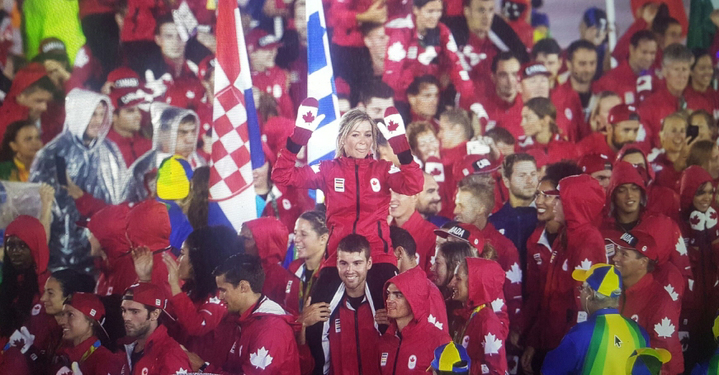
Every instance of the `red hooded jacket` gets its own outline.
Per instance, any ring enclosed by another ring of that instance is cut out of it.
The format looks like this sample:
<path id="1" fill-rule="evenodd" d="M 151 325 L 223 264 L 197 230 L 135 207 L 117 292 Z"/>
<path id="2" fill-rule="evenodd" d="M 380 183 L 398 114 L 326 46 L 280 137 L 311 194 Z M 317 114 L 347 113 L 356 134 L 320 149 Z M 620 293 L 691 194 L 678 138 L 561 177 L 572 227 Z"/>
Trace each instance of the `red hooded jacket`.
<path id="1" fill-rule="evenodd" d="M 17 96 L 34 83 L 46 75 L 46 71 L 43 65 L 38 63 L 32 63 L 27 66 L 19 70 L 15 76 L 11 87 L 0 109 L 0 134 L 4 134 L 9 124 L 16 121 L 23 120 L 28 120 L 29 116 L 29 108 L 17 102 Z M 48 142 L 56 133 L 51 135 L 50 139 L 46 140 L 45 134 L 42 134 L 44 143 Z"/>
<path id="2" fill-rule="evenodd" d="M 499 318 L 492 309 L 491 303 L 497 295 L 501 295 L 505 277 L 504 272 L 494 261 L 478 258 L 467 258 L 468 275 L 467 286 L 468 293 L 467 308 L 467 322 L 462 331 L 455 336 L 455 343 L 464 346 L 471 360 L 471 375 L 483 374 L 504 375 L 507 370 L 507 363 L 505 347 L 507 337 L 505 333 L 506 329 Z"/>
<path id="3" fill-rule="evenodd" d="M 603 238 L 597 227 L 605 202 L 605 194 L 603 189 L 595 179 L 588 175 L 577 175 L 562 179 L 558 187 L 565 217 L 565 225 L 552 245 L 553 250 L 548 266 L 546 283 L 544 289 L 538 317 L 531 329 L 532 335 L 539 340 L 538 348 L 550 350 L 558 346 L 562 338 L 575 323 L 586 320 L 587 314 L 582 311 L 579 299 L 578 282 L 572 278 L 572 272 L 576 269 L 588 269 L 596 263 L 608 263 Z"/>
<path id="4" fill-rule="evenodd" d="M 295 167 L 297 155 L 283 148 L 272 172 L 272 180 L 278 185 L 297 188 L 320 189 L 325 193 L 327 225 L 330 231 L 327 254 L 322 267 L 336 267 L 336 251 L 339 241 L 347 235 L 353 233 L 365 236 L 370 243 L 373 263 L 387 263 L 396 265 L 396 258 L 393 253 L 387 220 L 391 189 L 401 194 L 414 195 L 422 191 L 424 178 L 418 164 L 413 161 L 409 164 L 394 168 L 392 163 L 384 160 L 375 160 L 370 157 L 363 159 L 356 159 L 344 156 L 321 162 L 318 169 L 309 166 Z"/>
<path id="5" fill-rule="evenodd" d="M 103 346 L 99 346 L 95 351 L 88 352 L 99 339 L 93 335 L 75 347 L 70 347 L 66 342 L 58 351 L 57 355 L 64 357 L 68 364 L 66 365 L 69 369 L 73 362 L 78 362 L 81 371 L 83 375 L 94 375 L 117 374 L 121 373 L 124 365 L 125 361 L 121 353 L 114 353 Z M 86 353 L 92 353 L 88 356 L 85 356 Z M 65 374 L 64 373 L 57 371 L 61 374 Z"/>
<path id="6" fill-rule="evenodd" d="M 179 344 L 168 335 L 167 328 L 163 325 L 159 325 L 150 335 L 146 341 L 142 356 L 135 364 L 131 372 L 129 371 L 131 362 L 130 356 L 134 349 L 137 341 L 124 345 L 126 358 L 125 367 L 122 373 L 136 375 L 160 375 L 173 374 L 183 369 L 188 371 L 191 367 L 191 364 L 186 353 L 182 349 Z"/>
<path id="7" fill-rule="evenodd" d="M 258 255 L 261 259 L 263 268 L 266 275 L 262 293 L 280 305 L 287 311 L 296 316 L 299 312 L 299 291 L 300 281 L 294 274 L 283 268 L 281 264 L 287 251 L 289 233 L 285 225 L 277 219 L 272 217 L 263 217 L 244 223 L 252 233 L 256 244 Z"/>
<path id="8" fill-rule="evenodd" d="M 244 374 L 248 375 L 259 374 L 300 375 L 300 369 L 299 354 L 293 331 L 290 322 L 295 319 L 286 313 L 279 305 L 263 295 L 257 303 L 240 316 L 233 332 L 235 341 L 227 354 L 226 362 L 221 366 L 212 363 L 204 372 L 219 374 Z"/>
<path id="9" fill-rule="evenodd" d="M 127 219 L 126 236 L 130 243 L 130 246 L 134 248 L 142 246 L 147 246 L 152 252 L 165 249 L 170 250 L 170 241 L 171 227 L 167 208 L 164 204 L 154 200 L 148 200 L 138 204 L 131 209 L 127 215 Z M 169 251 L 162 251 L 153 255 L 153 265 L 151 279 L 153 284 L 161 286 L 166 296 L 172 295 L 168 280 L 168 275 L 166 266 L 162 259 L 163 253 L 167 252 L 175 260 L 175 256 Z"/>
<path id="10" fill-rule="evenodd" d="M 512 242 L 506 237 L 496 230 L 492 223 L 488 222 L 485 227 L 481 232 L 483 236 L 495 250 L 498 258 L 497 261 L 506 274 L 503 290 L 503 295 L 505 299 L 507 307 L 507 311 L 511 327 L 520 324 L 520 318 L 522 303 L 522 272 L 520 267 L 518 251 Z"/>
<path id="11" fill-rule="evenodd" d="M 127 215 L 131 209 L 126 205 L 113 205 L 106 207 L 94 214 L 88 224 L 88 228 L 92 234 L 99 242 L 107 257 L 104 261 L 100 260 L 99 268 L 100 274 L 96 286 L 95 293 L 101 296 L 115 294 L 122 295 L 126 289 L 138 280 L 136 275 L 132 258 L 128 253 L 131 249 L 125 233 L 126 229 Z"/>
<path id="12" fill-rule="evenodd" d="M 435 253 L 436 237 L 434 230 L 437 226 L 426 220 L 415 210 L 407 222 L 405 222 L 402 228 L 408 231 L 416 243 L 416 253 L 419 259 L 418 266 L 428 274 L 430 273 L 430 268 L 431 264 L 430 259 Z"/>
<path id="13" fill-rule="evenodd" d="M 526 270 L 524 284 L 526 297 L 525 297 L 522 309 L 522 328 L 525 333 L 522 337 L 527 337 L 527 346 L 537 347 L 539 344 L 535 336 L 529 335 L 529 330 L 533 325 L 537 318 L 542 299 L 542 294 L 544 290 L 551 256 L 553 252 L 552 245 L 547 238 L 545 224 L 540 223 L 527 241 L 527 249 Z"/>
<path id="14" fill-rule="evenodd" d="M 451 341 L 447 332 L 441 328 L 431 312 L 431 305 L 426 302 L 432 298 L 432 290 L 424 273 L 410 270 L 393 277 L 385 283 L 385 301 L 387 297 L 386 290 L 390 283 L 394 284 L 403 295 L 410 307 L 413 315 L 412 321 L 399 332 L 396 322 L 392 322 L 385 334 L 381 337 L 378 346 L 381 374 L 416 374 L 425 373 L 434 358 L 434 349 Z"/>

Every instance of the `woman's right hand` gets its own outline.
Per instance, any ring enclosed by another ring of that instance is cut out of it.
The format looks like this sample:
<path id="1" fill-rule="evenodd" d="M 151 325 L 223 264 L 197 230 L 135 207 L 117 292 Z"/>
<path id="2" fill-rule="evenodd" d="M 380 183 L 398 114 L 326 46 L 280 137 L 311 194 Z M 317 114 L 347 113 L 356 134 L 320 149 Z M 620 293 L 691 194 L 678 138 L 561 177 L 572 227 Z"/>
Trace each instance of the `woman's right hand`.
<path id="1" fill-rule="evenodd" d="M 312 134 L 323 120 L 325 116 L 323 115 L 318 115 L 318 110 L 319 102 L 314 98 L 309 97 L 304 100 L 299 107 L 296 119 L 295 128 L 293 133 L 290 138 L 294 143 L 302 146 L 306 146 Z"/>
<path id="2" fill-rule="evenodd" d="M 319 322 L 324 322 L 328 320 L 331 312 L 328 303 L 322 302 L 311 304 L 311 297 L 308 297 L 304 307 L 303 311 L 298 320 L 298 321 L 302 323 L 304 327 L 308 327 L 313 325 Z"/>
<path id="3" fill-rule="evenodd" d="M 150 282 L 152 273 L 153 265 L 153 255 L 151 250 L 146 246 L 142 246 L 132 250 L 132 257 L 136 273 L 140 282 Z"/>
<path id="4" fill-rule="evenodd" d="M 174 296 L 182 292 L 179 281 L 178 270 L 179 270 L 179 266 L 176 260 L 171 257 L 168 253 L 163 253 L 162 259 L 166 266 L 168 274 L 168 282 L 170 286 L 173 297 Z"/>

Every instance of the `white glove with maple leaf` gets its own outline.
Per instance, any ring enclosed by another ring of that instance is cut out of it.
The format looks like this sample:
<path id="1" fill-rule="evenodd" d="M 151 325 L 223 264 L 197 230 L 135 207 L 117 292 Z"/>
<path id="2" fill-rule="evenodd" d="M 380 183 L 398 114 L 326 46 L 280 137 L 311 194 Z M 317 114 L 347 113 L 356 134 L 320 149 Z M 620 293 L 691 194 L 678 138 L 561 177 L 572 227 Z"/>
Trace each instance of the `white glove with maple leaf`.
<path id="1" fill-rule="evenodd" d="M 312 134 L 317 128 L 324 118 L 326 116 L 317 114 L 319 105 L 318 101 L 314 98 L 309 97 L 309 98 L 304 99 L 299 107 L 295 125 L 296 125 L 293 133 L 290 138 L 295 143 L 299 145 L 306 146 Z"/>
<path id="2" fill-rule="evenodd" d="M 397 155 L 410 149 L 406 134 L 404 122 L 401 116 L 395 107 L 390 107 L 385 110 L 384 119 L 384 123 L 378 122 L 377 124 L 378 128 L 390 145 L 394 153 Z"/>
<path id="3" fill-rule="evenodd" d="M 35 336 L 28 331 L 27 327 L 23 326 L 12 334 L 9 339 L 9 345 L 14 346 L 19 348 L 22 354 L 24 354 L 27 352 L 34 342 Z"/>
<path id="4" fill-rule="evenodd" d="M 172 77 L 168 72 L 159 77 L 155 78 L 154 74 L 152 70 L 149 69 L 145 71 L 145 86 L 151 93 L 149 97 L 153 99 L 160 97 L 166 93 L 168 87 L 173 81 Z"/>
<path id="5" fill-rule="evenodd" d="M 470 110 L 476 115 L 480 124 L 482 128 L 486 127 L 489 121 L 489 116 L 484 107 L 479 103 L 475 103 L 470 106 Z M 489 129 L 483 129 L 485 131 Z"/>
<path id="6" fill-rule="evenodd" d="M 715 209 L 710 207 L 706 212 L 697 211 L 693 211 L 690 215 L 690 224 L 692 229 L 698 231 L 703 231 L 709 229 L 713 229 L 717 224 L 718 215 Z"/>

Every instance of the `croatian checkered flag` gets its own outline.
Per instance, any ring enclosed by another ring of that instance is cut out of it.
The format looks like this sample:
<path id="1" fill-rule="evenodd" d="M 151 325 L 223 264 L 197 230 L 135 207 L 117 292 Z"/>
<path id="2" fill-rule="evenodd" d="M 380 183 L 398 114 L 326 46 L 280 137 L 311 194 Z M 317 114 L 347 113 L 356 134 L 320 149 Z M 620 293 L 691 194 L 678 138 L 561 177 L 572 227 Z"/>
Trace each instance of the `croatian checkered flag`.
<path id="1" fill-rule="evenodd" d="M 253 186 L 252 170 L 263 165 L 265 161 L 261 143 L 261 136 L 253 98 L 251 78 L 248 59 L 237 0 L 219 0 L 216 30 L 217 45 L 215 79 L 215 96 L 213 106 L 213 122 L 210 185 L 210 200 L 218 203 L 222 211 L 235 230 L 239 231 L 243 222 L 257 218 L 256 198 Z"/>
<path id="2" fill-rule="evenodd" d="M 325 116 L 315 131 L 307 146 L 308 158 L 308 163 L 312 165 L 316 164 L 321 160 L 326 160 L 334 158 L 335 148 L 335 141 L 339 128 L 339 120 L 340 116 L 331 60 L 329 50 L 329 46 L 323 9 L 322 0 L 306 0 L 306 10 L 308 47 L 308 90 L 307 97 L 317 98 L 319 105 L 318 114 Z"/>

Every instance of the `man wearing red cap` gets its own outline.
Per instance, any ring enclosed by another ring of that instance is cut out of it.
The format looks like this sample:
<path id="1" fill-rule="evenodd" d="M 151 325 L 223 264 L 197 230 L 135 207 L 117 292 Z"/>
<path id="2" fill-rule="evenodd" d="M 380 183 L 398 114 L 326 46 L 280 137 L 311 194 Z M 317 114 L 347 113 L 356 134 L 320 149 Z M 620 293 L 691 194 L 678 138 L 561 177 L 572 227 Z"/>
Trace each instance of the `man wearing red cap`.
<path id="1" fill-rule="evenodd" d="M 122 156 L 125 164 L 125 168 L 131 166 L 133 162 L 152 148 L 152 141 L 138 134 L 141 127 L 142 114 L 139 105 L 145 102 L 146 92 L 140 88 L 140 78 L 134 71 L 126 67 L 122 67 L 115 70 L 108 75 L 108 82 L 111 83 L 110 94 L 115 110 L 112 117 L 112 126 L 108 133 L 107 137 L 117 149 Z"/>
<path id="2" fill-rule="evenodd" d="M 612 164 L 608 157 L 604 154 L 590 153 L 592 154 L 587 154 L 581 157 L 578 162 L 578 166 L 582 169 L 582 172 L 591 176 L 596 179 L 599 183 L 606 191 L 609 185 L 612 174 Z"/>
<path id="3" fill-rule="evenodd" d="M 126 368 L 134 375 L 164 375 L 191 370 L 191 364 L 187 355 L 178 343 L 168 335 L 166 327 L 160 323 L 160 318 L 166 306 L 167 302 L 165 295 L 159 287 L 149 283 L 138 283 L 127 289 L 122 298 L 121 310 L 127 337 L 134 339 L 131 343 L 124 345 L 126 357 Z"/>
<path id="4" fill-rule="evenodd" d="M 254 28 L 247 34 L 246 39 L 252 78 L 252 84 L 262 92 L 268 93 L 277 101 L 281 116 L 291 118 L 295 112 L 288 92 L 289 86 L 289 81 L 287 73 L 282 69 L 275 65 L 275 59 L 277 55 L 277 50 L 281 45 L 275 36 L 268 33 L 260 28 Z"/>
<path id="5" fill-rule="evenodd" d="M 670 295 L 661 284 L 657 282 L 652 273 L 659 257 L 656 243 L 650 234 L 638 230 L 611 237 L 610 241 L 614 244 L 615 254 L 612 261 L 621 274 L 624 287 L 623 295 L 620 301 L 619 311 L 624 317 L 634 320 L 649 333 L 651 347 L 666 348 L 672 355 L 671 361 L 663 366 L 663 370 L 670 374 L 681 374 L 684 370 L 682 349 L 678 336 L 680 305 L 674 302 Z"/>
<path id="6" fill-rule="evenodd" d="M 616 157 L 617 153 L 624 145 L 632 143 L 638 140 L 638 136 L 643 129 L 640 123 L 640 118 L 635 107 L 630 105 L 618 105 L 610 109 L 608 117 L 607 135 L 597 132 L 585 138 L 577 144 L 578 151 L 582 154 L 589 154 L 593 153 L 606 155 L 611 161 Z"/>

